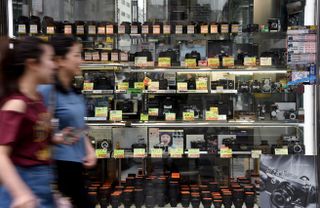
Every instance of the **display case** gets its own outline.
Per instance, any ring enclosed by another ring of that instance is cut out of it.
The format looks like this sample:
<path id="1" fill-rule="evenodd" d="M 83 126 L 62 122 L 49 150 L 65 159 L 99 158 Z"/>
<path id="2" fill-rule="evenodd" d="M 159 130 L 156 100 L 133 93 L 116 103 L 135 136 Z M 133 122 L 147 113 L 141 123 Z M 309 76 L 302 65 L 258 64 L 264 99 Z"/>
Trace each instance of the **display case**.
<path id="1" fill-rule="evenodd" d="M 115 19 L 99 19 L 87 21 L 54 22 L 47 18 L 43 31 L 33 35 L 50 38 L 53 33 L 48 33 L 48 26 L 55 33 L 62 33 L 76 37 L 83 46 L 82 76 L 75 77 L 75 87 L 80 88 L 86 100 L 87 112 L 86 123 L 90 127 L 89 136 L 99 159 L 98 167 L 89 173 L 92 179 L 88 186 L 93 200 L 102 207 L 156 207 L 247 207 L 317 207 L 317 190 L 315 157 L 304 154 L 311 151 L 310 141 L 315 139 L 307 136 L 310 130 L 310 108 L 305 106 L 307 98 L 312 102 L 313 97 L 306 97 L 307 85 L 314 84 L 316 75 L 316 28 L 302 26 L 301 18 L 303 5 L 271 0 L 265 2 L 246 0 L 213 1 L 173 0 L 155 1 L 147 0 L 143 9 L 147 15 L 144 22 L 135 17 L 130 21 L 120 21 L 121 12 Z M 17 34 L 28 35 L 28 31 L 18 29 L 31 28 L 31 23 L 17 22 Z M 121 5 L 119 0 L 114 5 Z"/>

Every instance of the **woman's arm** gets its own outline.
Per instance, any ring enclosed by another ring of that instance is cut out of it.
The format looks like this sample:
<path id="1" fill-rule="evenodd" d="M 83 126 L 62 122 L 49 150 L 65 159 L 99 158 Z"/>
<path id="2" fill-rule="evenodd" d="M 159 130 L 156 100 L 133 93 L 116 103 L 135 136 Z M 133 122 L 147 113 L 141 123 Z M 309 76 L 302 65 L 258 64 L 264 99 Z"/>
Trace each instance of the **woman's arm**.
<path id="1" fill-rule="evenodd" d="M 85 155 L 84 161 L 83 163 L 86 168 L 91 168 L 95 166 L 97 161 L 97 160 L 96 156 L 95 151 L 87 136 L 86 135 L 84 139 L 86 151 L 86 157 Z"/>

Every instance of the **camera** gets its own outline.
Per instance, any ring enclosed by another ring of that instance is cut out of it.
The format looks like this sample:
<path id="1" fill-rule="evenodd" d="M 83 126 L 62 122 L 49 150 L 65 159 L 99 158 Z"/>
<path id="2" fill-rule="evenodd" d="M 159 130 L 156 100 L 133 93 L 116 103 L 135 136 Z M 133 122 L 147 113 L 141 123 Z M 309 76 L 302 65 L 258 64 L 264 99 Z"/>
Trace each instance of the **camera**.
<path id="1" fill-rule="evenodd" d="M 289 110 L 285 111 L 284 111 L 283 115 L 286 121 L 287 120 L 296 120 L 297 116 L 296 111 L 292 109 Z"/>
<path id="2" fill-rule="evenodd" d="M 271 119 L 276 120 L 295 120 L 297 119 L 296 104 L 295 102 L 278 102 L 271 105 L 271 110 L 270 115 L 271 113 Z"/>
<path id="3" fill-rule="evenodd" d="M 235 87 L 234 80 L 222 79 L 220 79 L 216 81 L 211 81 L 211 88 L 212 90 L 216 90 L 218 86 L 224 87 L 222 88 L 225 89 L 235 89 Z"/>
<path id="4" fill-rule="evenodd" d="M 222 144 L 226 146 L 227 147 L 228 147 L 233 150 L 238 149 L 237 147 L 238 147 L 236 138 L 225 138 L 222 140 Z"/>
<path id="5" fill-rule="evenodd" d="M 206 151 L 207 149 L 207 145 L 205 141 L 191 141 L 190 144 L 191 144 L 191 148 L 195 148 L 200 150 L 201 151 Z"/>
<path id="6" fill-rule="evenodd" d="M 261 91 L 261 83 L 259 81 L 255 80 L 251 83 L 251 92 L 254 93 L 260 93 Z"/>
<path id="7" fill-rule="evenodd" d="M 133 144 L 132 144 L 131 148 L 132 146 L 132 151 L 135 149 L 146 149 L 147 147 L 146 142 L 145 144 L 145 139 L 143 138 L 139 138 L 137 142 Z"/>
<path id="8" fill-rule="evenodd" d="M 243 93 L 249 93 L 250 91 L 250 83 L 247 81 L 239 81 L 238 84 L 238 92 Z"/>
<path id="9" fill-rule="evenodd" d="M 104 149 L 108 151 L 108 152 L 112 151 L 112 145 L 113 147 L 112 142 L 110 139 L 101 139 L 103 140 L 98 140 L 97 143 L 97 149 Z"/>
<path id="10" fill-rule="evenodd" d="M 261 86 L 261 91 L 264 93 L 271 93 L 272 85 L 271 79 L 263 79 Z"/>
<path id="11" fill-rule="evenodd" d="M 196 90 L 196 78 L 194 77 L 192 77 L 188 79 L 187 82 L 188 90 Z"/>
<path id="12" fill-rule="evenodd" d="M 288 153 L 291 154 L 304 154 L 305 152 L 305 147 L 299 140 L 296 136 L 283 136 L 282 141 L 283 139 L 283 145 L 284 145 L 288 146 Z"/>
<path id="13" fill-rule="evenodd" d="M 257 116 L 259 120 L 265 120 L 266 111 L 266 107 L 267 106 L 263 105 L 258 104 L 257 109 Z"/>
<path id="14" fill-rule="evenodd" d="M 96 74 L 96 76 L 95 76 L 93 81 L 94 83 L 94 89 L 97 90 L 113 90 L 114 88 L 114 84 L 113 80 L 106 76 L 101 74 Z"/>
<path id="15" fill-rule="evenodd" d="M 122 110 L 122 111 L 124 115 L 127 114 L 136 114 L 138 110 L 138 101 L 136 100 L 125 99 L 123 100 L 119 99 L 121 100 L 115 100 L 116 110 Z"/>

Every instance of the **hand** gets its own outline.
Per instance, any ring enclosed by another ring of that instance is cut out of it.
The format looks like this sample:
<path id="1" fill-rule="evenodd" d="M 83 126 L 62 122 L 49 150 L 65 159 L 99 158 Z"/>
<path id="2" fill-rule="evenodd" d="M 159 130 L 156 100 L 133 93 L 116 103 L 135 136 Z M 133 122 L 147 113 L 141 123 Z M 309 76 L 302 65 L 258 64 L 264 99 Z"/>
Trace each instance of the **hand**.
<path id="1" fill-rule="evenodd" d="M 83 160 L 83 164 L 85 168 L 92 168 L 96 165 L 97 161 L 97 160 L 96 156 L 94 152 L 87 154 L 85 158 Z"/>
<path id="2" fill-rule="evenodd" d="M 38 199 L 31 193 L 26 193 L 14 199 L 12 203 L 10 208 L 37 208 L 39 204 L 38 203 Z"/>
<path id="3" fill-rule="evenodd" d="M 59 133 L 54 134 L 52 141 L 53 143 L 58 144 L 63 144 L 70 145 L 75 143 L 79 141 L 80 137 L 75 134 L 74 133 L 74 128 L 70 127 L 66 127 L 68 128 L 65 128 Z"/>

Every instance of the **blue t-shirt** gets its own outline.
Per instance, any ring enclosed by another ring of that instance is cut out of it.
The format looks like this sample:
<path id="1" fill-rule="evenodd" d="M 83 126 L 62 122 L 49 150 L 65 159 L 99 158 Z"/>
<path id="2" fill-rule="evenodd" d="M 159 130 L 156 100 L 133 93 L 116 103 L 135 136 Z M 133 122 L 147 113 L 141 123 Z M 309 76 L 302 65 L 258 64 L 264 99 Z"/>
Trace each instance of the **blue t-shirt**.
<path id="1" fill-rule="evenodd" d="M 47 106 L 53 101 L 50 100 L 55 100 L 55 118 L 59 119 L 59 129 L 61 130 L 67 127 L 73 127 L 77 132 L 84 129 L 86 125 L 84 119 L 86 115 L 86 111 L 85 104 L 83 96 L 78 94 L 71 90 L 66 93 L 63 93 L 56 90 L 53 90 L 54 86 L 52 85 L 42 85 L 37 89 L 42 95 Z M 86 137 L 82 136 L 79 141 L 74 144 L 70 145 L 59 144 L 54 146 L 53 151 L 53 159 L 56 160 L 78 162 L 82 163 L 86 153 L 85 148 L 85 138 Z M 54 99 L 52 99 L 52 93 L 55 93 Z"/>

